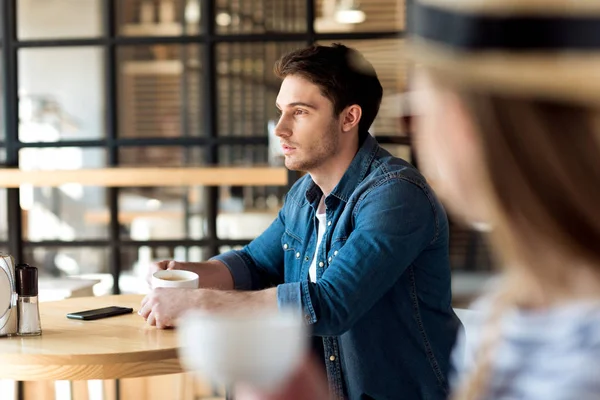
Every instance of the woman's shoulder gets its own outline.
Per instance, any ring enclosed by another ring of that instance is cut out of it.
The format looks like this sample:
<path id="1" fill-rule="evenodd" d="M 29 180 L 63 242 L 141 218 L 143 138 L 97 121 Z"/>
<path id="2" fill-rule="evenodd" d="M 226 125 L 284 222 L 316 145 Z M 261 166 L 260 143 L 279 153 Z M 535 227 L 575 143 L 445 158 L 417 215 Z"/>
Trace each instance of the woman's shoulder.
<path id="1" fill-rule="evenodd" d="M 599 301 L 576 302 L 540 310 L 527 310 L 514 307 L 506 309 L 497 325 L 498 341 L 494 347 L 491 368 L 493 377 L 490 383 L 491 398 L 506 398 L 501 394 L 510 394 L 509 398 L 592 399 L 600 399 L 600 317 L 600 300 Z M 493 302 L 488 297 L 476 302 L 475 309 L 484 315 L 489 314 L 494 307 Z M 471 351 L 476 354 L 482 338 L 480 332 L 470 335 L 474 342 Z"/>

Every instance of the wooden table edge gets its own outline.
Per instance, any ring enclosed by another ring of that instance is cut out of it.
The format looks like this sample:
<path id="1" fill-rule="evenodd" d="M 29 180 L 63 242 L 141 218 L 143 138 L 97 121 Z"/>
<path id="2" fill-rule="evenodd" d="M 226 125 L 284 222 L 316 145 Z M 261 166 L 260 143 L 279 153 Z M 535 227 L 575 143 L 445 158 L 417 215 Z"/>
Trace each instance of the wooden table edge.
<path id="1" fill-rule="evenodd" d="M 120 364 L 143 362 L 152 362 L 159 363 L 168 360 L 178 360 L 178 349 L 163 349 L 161 350 L 149 350 L 116 354 L 112 353 L 108 355 L 98 354 L 73 354 L 69 355 L 55 354 L 18 354 L 0 355 L 0 364 L 19 365 L 97 365 Z"/>
<path id="2" fill-rule="evenodd" d="M 182 373 L 186 372 L 182 367 L 178 359 L 170 359 L 154 363 L 140 362 L 101 364 L 90 364 L 86 365 L 78 364 L 65 365 L 61 364 L 49 365 L 51 364 L 7 365 L 3 364 L 0 368 L 0 375 L 4 379 L 24 381 L 57 380 L 100 380 L 134 378 L 163 375 Z"/>

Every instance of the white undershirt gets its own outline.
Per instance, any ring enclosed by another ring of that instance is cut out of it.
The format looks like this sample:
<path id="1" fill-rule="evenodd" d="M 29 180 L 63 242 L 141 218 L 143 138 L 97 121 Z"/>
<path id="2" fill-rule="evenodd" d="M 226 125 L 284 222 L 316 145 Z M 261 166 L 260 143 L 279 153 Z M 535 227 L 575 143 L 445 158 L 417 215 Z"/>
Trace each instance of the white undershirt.
<path id="1" fill-rule="evenodd" d="M 326 230 L 326 213 L 317 213 L 316 216 L 319 221 L 319 224 L 317 230 L 317 243 L 315 253 L 311 264 L 309 268 L 309 277 L 311 282 L 316 282 L 317 280 L 316 267 L 318 250 L 320 246 L 323 237 Z"/>

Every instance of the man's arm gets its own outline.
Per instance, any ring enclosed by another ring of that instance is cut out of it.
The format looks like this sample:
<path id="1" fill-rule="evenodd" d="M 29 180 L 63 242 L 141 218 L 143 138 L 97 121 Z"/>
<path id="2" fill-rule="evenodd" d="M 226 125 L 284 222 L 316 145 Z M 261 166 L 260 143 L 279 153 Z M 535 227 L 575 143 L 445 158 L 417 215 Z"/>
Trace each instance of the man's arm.
<path id="1" fill-rule="evenodd" d="M 192 271 L 199 275 L 199 287 L 223 290 L 257 290 L 271 287 L 283 282 L 283 252 L 279 243 L 285 229 L 284 220 L 284 213 L 283 208 L 268 229 L 241 250 L 227 252 L 204 262 L 182 262 L 165 260 L 154 264 L 148 269 L 147 279 L 150 284 L 153 273 L 159 270 L 170 269 L 176 269 Z"/>
<path id="2" fill-rule="evenodd" d="M 277 310 L 277 295 L 276 288 L 267 289 L 258 291 L 229 291 L 205 289 L 158 288 L 149 293 L 142 301 L 138 314 L 147 320 L 148 324 L 162 328 L 175 326 L 178 318 L 187 311 L 193 309 L 215 312 L 234 312 L 242 314 L 252 312 L 270 310 Z"/>
<path id="3" fill-rule="evenodd" d="M 187 310 L 193 308 L 214 311 L 232 310 L 241 312 L 269 308 L 277 308 L 277 292 L 275 286 L 283 281 L 283 271 L 284 257 L 280 242 L 285 229 L 284 220 L 284 210 L 282 209 L 275 220 L 267 230 L 240 251 L 230 251 L 203 263 L 182 263 L 170 261 L 155 264 L 155 267 L 189 270 L 198 273 L 200 289 L 194 290 L 167 289 L 159 288 L 154 290 L 144 298 L 139 313 L 152 325 L 163 327 L 173 326 L 177 318 Z"/>
<path id="4" fill-rule="evenodd" d="M 433 242 L 439 232 L 440 218 L 445 218 L 444 211 L 434 209 L 433 203 L 423 189 L 401 178 L 393 177 L 365 193 L 359 200 L 354 211 L 355 228 L 321 277 L 316 283 L 307 281 L 279 284 L 277 296 L 279 307 L 292 307 L 302 311 L 307 322 L 312 325 L 313 333 L 320 336 L 335 336 L 344 333 L 360 318 L 389 290 L 424 249 Z M 328 263 L 327 258 L 316 262 Z"/>

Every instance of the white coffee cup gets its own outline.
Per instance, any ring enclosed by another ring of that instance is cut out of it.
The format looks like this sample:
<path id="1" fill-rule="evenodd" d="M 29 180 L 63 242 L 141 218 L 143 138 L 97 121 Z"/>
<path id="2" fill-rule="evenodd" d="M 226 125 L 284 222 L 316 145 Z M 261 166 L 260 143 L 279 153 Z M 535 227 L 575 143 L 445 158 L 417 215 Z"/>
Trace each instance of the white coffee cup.
<path id="1" fill-rule="evenodd" d="M 199 278 L 197 274 L 191 271 L 179 270 L 162 270 L 154 273 L 152 277 L 152 288 L 164 287 L 165 288 L 186 288 L 195 289 L 199 287 Z"/>
<path id="2" fill-rule="evenodd" d="M 300 314 L 295 312 L 266 312 L 254 314 L 211 314 L 195 310 L 187 313 L 180 319 L 178 331 L 182 364 L 188 370 L 195 371 L 216 384 L 229 386 L 238 383 L 246 383 L 264 390 L 273 390 L 283 383 L 299 366 L 308 351 L 308 337 L 306 327 Z"/>

